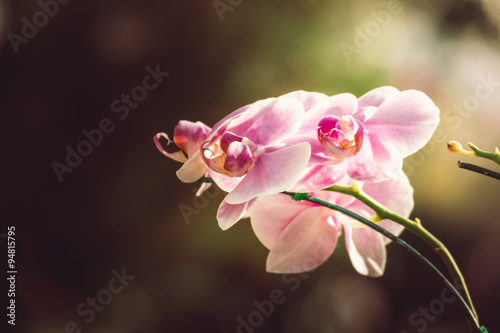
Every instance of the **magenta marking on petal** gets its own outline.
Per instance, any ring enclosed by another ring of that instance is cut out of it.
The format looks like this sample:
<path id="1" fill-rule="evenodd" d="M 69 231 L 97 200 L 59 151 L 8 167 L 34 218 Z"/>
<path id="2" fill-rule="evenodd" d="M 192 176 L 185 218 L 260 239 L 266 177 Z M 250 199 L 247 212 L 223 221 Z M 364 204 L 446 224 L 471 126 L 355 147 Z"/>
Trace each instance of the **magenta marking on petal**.
<path id="1" fill-rule="evenodd" d="M 206 141 L 209 142 L 211 144 L 220 139 L 226 131 L 226 130 L 230 123 L 232 119 L 230 119 L 214 133 L 209 136 L 210 141 Z"/>
<path id="2" fill-rule="evenodd" d="M 238 177 L 242 176 L 246 174 L 252 169 L 255 164 L 255 160 L 248 146 L 237 141 L 233 141 L 229 146 L 228 149 L 224 164 L 224 169 L 228 171 L 230 176 L 234 177 Z"/>
<path id="3" fill-rule="evenodd" d="M 327 116 L 321 119 L 318 125 L 318 139 L 322 146 L 324 152 L 331 156 L 342 159 L 356 155 L 361 147 L 363 136 L 363 127 L 350 115 L 344 115 L 339 118 L 335 116 Z"/>
<path id="4" fill-rule="evenodd" d="M 321 119 L 319 123 L 318 124 L 318 128 L 319 130 L 320 128 L 323 133 L 327 133 L 331 131 L 332 129 L 337 128 L 337 125 L 340 119 L 339 117 L 329 115 Z"/>
<path id="5" fill-rule="evenodd" d="M 229 146 L 232 142 L 241 142 L 243 139 L 243 137 L 237 135 L 231 132 L 226 132 L 222 135 L 221 139 L 220 144 L 221 149 L 226 153 Z"/>
<path id="6" fill-rule="evenodd" d="M 339 131 L 336 128 L 339 121 L 339 117 L 334 116 L 330 116 L 323 117 L 318 124 L 317 131 L 318 135 L 318 139 L 322 144 L 323 142 L 323 138 L 326 136 L 331 136 L 333 130 Z"/>
<path id="7" fill-rule="evenodd" d="M 211 129 L 203 123 L 199 122 L 194 123 L 186 120 L 181 120 L 175 128 L 174 133 L 173 140 L 178 147 L 187 154 L 188 157 L 192 157 L 199 148 L 202 143 L 206 140 Z"/>
<path id="8" fill-rule="evenodd" d="M 339 144 L 339 142 L 341 142 L 345 140 L 344 138 L 344 134 L 339 130 L 335 128 L 328 133 L 327 134 L 327 135 L 329 139 L 337 144 Z"/>

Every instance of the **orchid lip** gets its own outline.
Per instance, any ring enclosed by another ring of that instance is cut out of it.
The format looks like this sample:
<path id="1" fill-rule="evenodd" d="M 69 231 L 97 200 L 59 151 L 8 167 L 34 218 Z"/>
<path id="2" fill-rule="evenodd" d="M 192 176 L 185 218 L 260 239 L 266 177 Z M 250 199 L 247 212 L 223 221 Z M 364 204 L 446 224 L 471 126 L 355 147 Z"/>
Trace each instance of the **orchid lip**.
<path id="1" fill-rule="evenodd" d="M 356 155 L 361 148 L 363 137 L 363 129 L 353 117 L 349 115 L 344 115 L 340 117 L 332 116 L 325 116 L 318 124 L 318 128 L 317 130 L 319 142 L 323 145 L 323 150 L 330 156 L 343 159 Z"/>
<path id="2" fill-rule="evenodd" d="M 245 175 L 255 166 L 258 147 L 252 141 L 245 137 L 242 137 L 230 132 L 226 132 L 222 135 L 204 143 L 201 148 L 202 153 L 202 157 L 208 167 L 215 172 L 231 177 L 240 177 Z"/>
<path id="3" fill-rule="evenodd" d="M 216 172 L 229 175 L 229 172 L 223 168 L 225 162 L 226 154 L 219 152 L 220 148 L 218 145 L 212 144 L 207 140 L 201 147 L 202 157 L 207 166 L 212 170 Z M 207 148 L 207 144 L 209 145 Z"/>
<path id="4" fill-rule="evenodd" d="M 220 146 L 222 150 L 226 153 L 227 153 L 228 148 L 231 143 L 236 141 L 238 142 L 242 142 L 244 138 L 233 133 L 227 131 L 221 136 L 220 141 Z"/>

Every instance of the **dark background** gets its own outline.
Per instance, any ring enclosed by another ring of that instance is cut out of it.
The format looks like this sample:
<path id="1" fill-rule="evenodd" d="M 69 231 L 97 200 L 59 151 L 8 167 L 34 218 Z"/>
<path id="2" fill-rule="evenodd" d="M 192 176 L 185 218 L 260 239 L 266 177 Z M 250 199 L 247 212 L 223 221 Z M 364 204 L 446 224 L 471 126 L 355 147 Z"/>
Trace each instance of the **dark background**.
<path id="1" fill-rule="evenodd" d="M 180 165 L 157 152 L 152 139 L 157 132 L 171 133 L 179 120 L 201 121 L 210 126 L 233 110 L 248 103 L 300 89 L 335 94 L 348 91 L 359 96 L 376 87 L 389 84 L 401 89 L 420 89 L 429 95 L 441 109 L 440 133 L 423 150 L 404 162 L 415 191 L 416 207 L 411 217 L 417 217 L 450 248 L 464 274 L 482 323 L 492 332 L 500 330 L 498 315 L 500 308 L 499 213 L 500 189 L 498 181 L 457 169 L 457 158 L 495 169 L 491 162 L 453 155 L 445 149 L 446 140 L 472 141 L 489 151 L 500 143 L 500 93 L 497 86 L 488 99 L 480 100 L 477 107 L 461 113 L 457 110 L 475 90 L 483 77 L 500 83 L 498 32 L 499 9 L 494 1 L 399 1 L 400 12 L 378 22 L 381 11 L 388 11 L 391 1 L 241 1 L 220 17 L 211 1 L 91 1 L 71 0 L 15 50 L 8 36 L 21 35 L 25 16 L 29 22 L 41 8 L 37 1 L 0 1 L 1 46 L 0 55 L 0 120 L 1 234 L 7 233 L 7 225 L 16 227 L 16 331 L 35 333 L 63 332 L 68 322 L 74 321 L 78 327 L 67 329 L 86 333 L 143 332 L 237 332 L 239 316 L 247 321 L 257 309 L 255 303 L 269 300 L 273 290 L 281 290 L 284 297 L 252 332 L 327 332 L 358 333 L 469 332 L 459 302 L 450 303 L 426 324 L 411 324 L 410 315 L 439 301 L 444 286 L 409 255 L 396 245 L 389 245 L 387 273 L 378 280 L 359 276 L 350 265 L 342 240 L 333 256 L 316 271 L 300 276 L 281 276 L 264 272 L 267 251 L 256 239 L 246 219 L 224 233 L 219 229 L 214 215 L 224 194 L 195 203 L 194 184 L 182 184 L 174 174 Z M 86 137 L 81 132 L 94 130 L 107 117 L 115 129 L 59 181 L 53 169 L 53 162 L 65 163 L 67 145 L 73 149 Z M 111 103 L 141 84 L 149 66 L 170 74 L 125 117 L 112 111 Z M 77 311 L 78 305 L 106 290 L 116 271 L 135 277 L 87 323 Z M 442 268 L 439 258 L 407 231 L 402 235 Z M 2 260 L 0 271 L 6 273 L 6 238 L 1 238 Z M 365 44 L 359 44 L 359 33 L 375 26 Z M 341 48 L 347 43 L 359 51 L 346 57 Z M 184 218 L 179 207 L 191 207 L 196 213 Z M 0 294 L 6 303 L 7 284 Z M 7 333 L 14 327 L 5 325 Z"/>

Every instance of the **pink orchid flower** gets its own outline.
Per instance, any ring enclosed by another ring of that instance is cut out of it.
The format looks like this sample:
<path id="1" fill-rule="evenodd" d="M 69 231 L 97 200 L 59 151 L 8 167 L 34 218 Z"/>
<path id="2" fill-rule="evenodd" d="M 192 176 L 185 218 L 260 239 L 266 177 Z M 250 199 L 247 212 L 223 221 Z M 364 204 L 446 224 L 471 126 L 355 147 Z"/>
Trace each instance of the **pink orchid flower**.
<path id="1" fill-rule="evenodd" d="M 175 128 L 174 131 L 173 141 L 180 150 L 170 153 L 165 150 L 160 141 L 162 137 L 166 139 L 168 145 L 172 142 L 166 133 L 159 133 L 155 135 L 154 140 L 157 149 L 166 156 L 178 162 L 184 163 L 181 169 L 176 172 L 182 176 L 188 172 L 206 174 L 208 169 L 201 157 L 200 150 L 201 145 L 206 141 L 211 131 L 211 128 L 200 122 L 193 123 L 182 119 Z M 196 195 L 199 195 L 211 185 L 207 183 L 203 183 Z M 201 176 L 196 179 L 194 181 L 200 178 Z"/>
<path id="2" fill-rule="evenodd" d="M 333 253 L 342 230 L 344 230 L 346 245 L 349 256 L 354 267 L 360 274 L 374 277 L 383 275 L 386 263 L 386 245 L 391 241 L 379 233 L 355 220 L 335 211 L 306 201 L 298 202 L 283 194 L 279 194 L 268 197 L 258 198 L 251 208 L 250 213 L 251 224 L 256 235 L 263 245 L 270 250 L 265 269 L 270 272 L 281 273 L 298 273 L 311 270 L 323 263 Z M 403 216 L 408 217 L 413 207 L 413 189 L 409 183 L 408 178 L 400 171 L 396 180 L 378 183 L 360 183 L 366 193 L 382 204 Z M 362 216 L 368 218 L 374 215 L 373 211 L 364 204 L 350 196 L 333 192 L 320 191 L 312 193 L 314 196 L 341 206 Z M 404 227 L 392 221 L 384 220 L 378 224 L 394 234 L 399 235 Z M 340 183 L 348 181 L 345 179 Z"/>
<path id="3" fill-rule="evenodd" d="M 201 147 L 202 157 L 209 170 L 209 174 L 220 188 L 228 193 L 218 210 L 217 218 L 222 229 L 226 229 L 233 225 L 241 218 L 245 216 L 248 209 L 257 197 L 275 194 L 288 189 L 302 172 L 308 163 L 310 156 L 310 145 L 306 142 L 301 142 L 290 144 L 281 141 L 295 132 L 302 124 L 305 111 L 303 105 L 295 100 L 287 98 L 270 98 L 257 102 L 235 111 L 216 125 L 207 140 Z"/>
<path id="4" fill-rule="evenodd" d="M 153 139 L 158 150 L 166 156 L 176 161 L 183 163 L 182 167 L 177 171 L 177 175 L 180 180 L 186 183 L 191 183 L 196 181 L 204 175 L 209 177 L 208 168 L 203 159 L 200 149 L 203 143 L 206 142 L 212 132 L 212 129 L 199 121 L 195 123 L 185 120 L 181 120 L 175 128 L 174 133 L 173 141 L 179 150 L 172 153 L 166 151 L 159 140 L 163 138 L 167 140 L 167 145 L 173 143 L 165 132 L 157 133 Z M 230 114 L 217 123 L 214 128 L 218 129 L 222 125 L 229 119 L 244 111 L 248 107 L 243 107 Z M 211 185 L 208 183 L 203 183 L 197 195 L 200 195 L 202 191 Z"/>
<path id="5" fill-rule="evenodd" d="M 289 139 L 288 143 L 309 142 L 312 150 L 310 163 L 291 190 L 298 192 L 309 192 L 325 188 L 332 185 L 347 175 L 356 180 L 372 182 L 378 182 L 393 179 L 401 169 L 403 159 L 423 147 L 430 139 L 439 122 L 439 110 L 425 94 L 417 90 L 400 91 L 392 87 L 381 87 L 367 93 L 358 99 L 354 95 L 346 93 L 330 97 L 321 94 L 298 91 L 282 96 L 300 101 L 306 106 L 307 111 L 303 124 L 294 136 Z"/>
<path id="6" fill-rule="evenodd" d="M 160 138 L 165 138 L 170 145 L 171 141 L 166 133 L 157 133 L 154 139 L 157 149 L 166 156 L 178 162 L 185 163 L 190 158 L 197 155 L 200 147 L 209 135 L 211 128 L 200 122 L 193 123 L 182 119 L 175 128 L 174 133 L 173 141 L 180 150 L 170 153 L 164 149 L 160 142 Z"/>
<path id="7" fill-rule="evenodd" d="M 155 141 L 158 149 L 165 155 L 184 164 L 176 173 L 181 181 L 189 183 L 194 182 L 203 176 L 211 177 L 220 188 L 228 193 L 218 210 L 217 217 L 220 227 L 225 230 L 247 215 L 247 211 L 257 197 L 275 194 L 288 189 L 304 170 L 310 158 L 310 145 L 306 142 L 287 144 L 280 141 L 295 132 L 302 124 L 305 112 L 303 105 L 294 99 L 286 98 L 270 98 L 239 108 L 214 125 L 212 130 L 204 124 L 181 121 L 174 131 L 174 141 L 181 150 L 174 153 L 167 153 L 158 140 L 163 137 L 170 141 L 165 133 L 156 134 Z M 204 184 L 196 194 L 198 195 L 209 186 Z"/>

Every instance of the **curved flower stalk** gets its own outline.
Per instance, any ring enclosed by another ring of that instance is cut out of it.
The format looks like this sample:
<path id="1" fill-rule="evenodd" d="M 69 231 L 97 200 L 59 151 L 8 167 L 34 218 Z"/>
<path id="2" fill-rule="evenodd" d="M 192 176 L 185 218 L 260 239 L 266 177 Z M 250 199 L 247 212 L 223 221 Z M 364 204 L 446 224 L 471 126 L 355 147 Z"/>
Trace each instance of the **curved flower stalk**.
<path id="1" fill-rule="evenodd" d="M 305 201 L 295 203 L 282 193 L 273 196 L 258 198 L 250 212 L 250 218 L 253 229 L 257 237 L 270 251 L 266 266 L 267 271 L 278 273 L 298 273 L 313 269 L 322 263 L 333 253 L 342 230 L 344 231 L 347 251 L 354 267 L 360 274 L 375 277 L 383 275 L 386 263 L 386 246 L 390 241 L 379 233 L 344 215 L 325 207 Z M 397 179 L 381 183 L 373 183 L 357 184 L 366 191 L 402 215 L 408 217 L 413 207 L 413 190 L 406 176 L 401 171 Z M 340 206 L 352 211 L 366 218 L 374 216 L 375 212 L 352 196 L 326 191 L 318 191 L 311 194 L 315 197 Z M 405 227 L 388 220 L 378 221 L 380 226 L 396 235 L 401 233 Z M 352 184 L 352 180 L 344 179 L 341 183 Z"/>
<path id="2" fill-rule="evenodd" d="M 286 220 L 292 216 L 298 211 L 304 211 L 313 207 L 317 209 L 327 208 L 338 212 L 353 219 L 347 223 L 352 223 L 356 224 L 355 220 L 384 236 L 384 242 L 394 241 L 412 254 L 429 269 L 440 278 L 443 282 L 455 295 L 459 300 L 465 311 L 470 325 L 471 332 L 482 333 L 488 332 L 484 326 L 480 326 L 472 304 L 469 305 L 470 299 L 466 299 L 459 293 L 455 287 L 428 259 L 423 256 L 411 246 L 391 232 L 392 231 L 398 234 L 401 232 L 401 226 L 393 225 L 389 224 L 387 229 L 381 226 L 385 222 L 380 222 L 380 216 L 386 216 L 394 220 L 398 220 L 398 215 L 377 202 L 359 190 L 361 184 L 355 183 L 351 186 L 344 186 L 338 187 L 339 192 L 351 195 L 354 193 L 360 193 L 359 200 L 373 208 L 378 213 L 369 220 L 364 217 L 357 214 L 343 207 L 321 199 L 306 193 L 302 193 L 282 192 L 297 201 L 312 203 L 314 206 L 293 207 L 293 211 L 289 211 L 292 207 L 284 207 L 289 209 L 283 210 L 283 205 L 278 205 L 277 209 L 281 210 L 284 214 L 276 213 L 281 221 Z M 300 272 L 313 269 L 324 261 L 321 258 L 321 254 L 325 250 L 317 247 L 315 251 L 304 249 L 312 255 L 308 256 L 302 255 L 302 262 L 297 262 L 297 264 L 291 266 L 291 272 Z M 263 244 L 272 244 L 278 233 L 280 238 L 287 231 L 280 231 L 277 227 L 283 223 L 280 223 L 268 225 L 259 223 L 257 228 L 261 230 L 256 232 Z M 412 188 L 407 184 L 407 179 L 404 175 L 399 181 L 393 181 L 392 186 L 388 186 L 385 190 L 392 193 L 397 187 L 405 188 L 411 190 L 407 193 L 411 198 Z M 369 253 L 374 251 L 367 250 L 362 261 L 353 261 L 355 268 L 359 271 L 357 264 L 364 261 L 369 263 L 371 259 Z M 276 200 L 288 205 L 291 200 L 286 201 L 284 197 L 279 195 L 274 195 Z M 399 203 L 393 203 L 392 206 L 401 206 L 398 210 L 403 211 L 405 207 L 410 211 L 412 207 Z M 299 249 L 299 256 L 291 250 L 291 257 L 296 260 L 305 251 Z M 214 181 L 210 178 L 203 178 L 198 181 L 211 183 Z M 351 201 L 343 196 L 343 200 L 337 200 L 337 202 L 342 203 Z M 291 217 L 293 223 L 295 219 L 302 220 L 302 217 L 297 216 L 296 218 Z M 259 213 L 263 213 L 270 208 L 264 206 L 264 210 Z M 271 254 L 268 258 L 268 265 L 270 260 Z M 314 249 L 315 242 L 311 245 Z M 285 257 L 285 262 L 290 260 Z M 364 274 L 363 269 L 359 273 Z M 399 218 L 406 219 L 400 215 Z M 381 184 L 371 184 L 376 186 Z M 366 215 L 366 211 L 361 213 Z M 370 220 L 374 220 L 378 223 L 376 223 Z M 270 204 L 276 204 L 276 202 Z"/>
<path id="3" fill-rule="evenodd" d="M 378 219 L 389 219 L 392 221 L 396 222 L 412 232 L 422 239 L 439 255 L 444 262 L 448 270 L 455 280 L 458 280 L 463 289 L 463 294 L 462 294 L 475 318 L 478 318 L 474 307 L 466 284 L 463 276 L 457 264 L 449 251 L 444 244 L 440 241 L 426 229 L 424 228 L 419 219 L 411 220 L 386 207 L 381 203 L 377 201 L 357 186 L 352 186 L 334 185 L 324 190 L 326 190 L 346 194 L 352 196 L 362 202 L 375 211 Z"/>
<path id="4" fill-rule="evenodd" d="M 351 211 L 339 206 L 312 196 L 306 193 L 295 193 L 285 192 L 283 193 L 292 196 L 294 200 L 304 200 L 339 212 L 354 219 L 378 232 L 396 243 L 405 249 L 413 255 L 429 269 L 439 277 L 441 278 L 443 282 L 459 300 L 466 313 L 470 328 L 472 332 L 481 333 L 489 333 L 485 326 L 480 326 L 476 315 L 462 296 L 448 279 L 426 258 L 420 254 L 420 253 L 407 243 L 379 225 Z"/>

